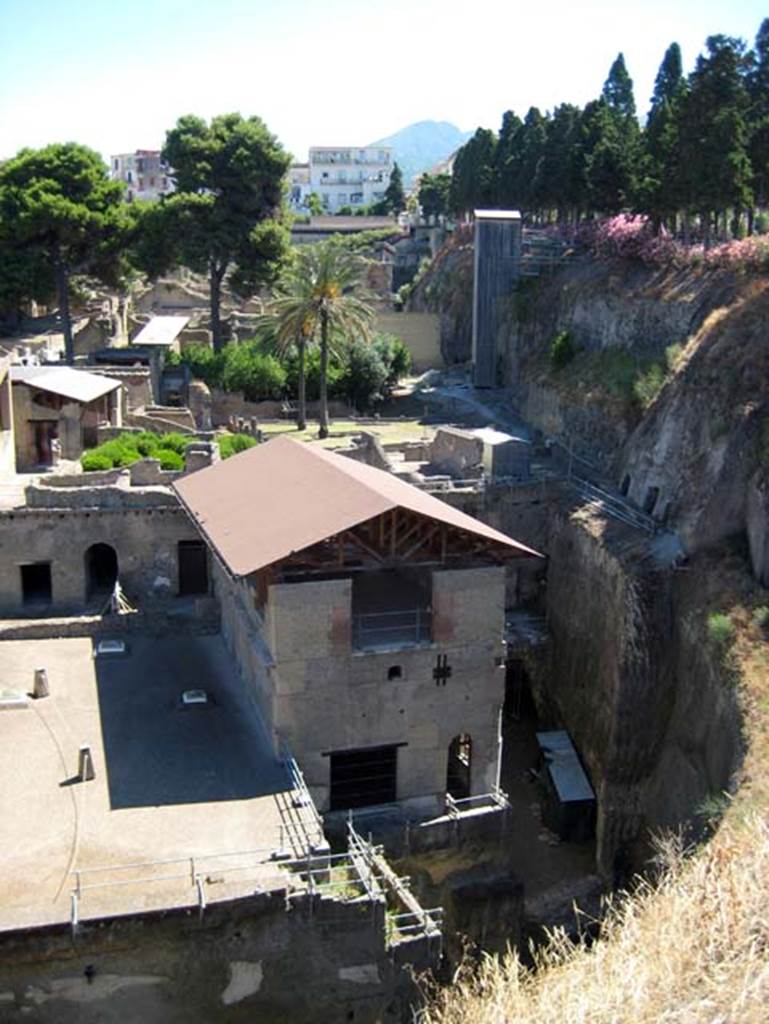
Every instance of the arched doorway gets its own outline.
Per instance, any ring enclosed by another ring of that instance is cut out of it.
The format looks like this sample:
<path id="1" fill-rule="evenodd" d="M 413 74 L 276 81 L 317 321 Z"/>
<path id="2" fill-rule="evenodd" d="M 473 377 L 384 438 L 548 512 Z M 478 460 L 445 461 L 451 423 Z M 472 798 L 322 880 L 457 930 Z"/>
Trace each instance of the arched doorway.
<path id="1" fill-rule="evenodd" d="M 108 594 L 112 591 L 118 576 L 118 564 L 117 555 L 113 547 L 104 543 L 96 543 L 89 547 L 85 554 L 86 592 L 88 598 Z"/>
<path id="2" fill-rule="evenodd" d="M 471 788 L 471 773 L 472 741 L 469 734 L 462 733 L 454 737 L 449 746 L 446 790 L 451 797 L 457 800 L 469 797 Z"/>

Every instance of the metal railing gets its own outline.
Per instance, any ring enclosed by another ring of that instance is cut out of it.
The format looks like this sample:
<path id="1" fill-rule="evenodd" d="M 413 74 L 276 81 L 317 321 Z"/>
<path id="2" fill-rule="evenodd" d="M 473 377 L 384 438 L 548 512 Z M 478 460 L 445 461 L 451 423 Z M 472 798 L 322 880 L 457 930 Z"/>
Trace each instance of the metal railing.
<path id="1" fill-rule="evenodd" d="M 457 819 L 461 817 L 464 812 L 480 809 L 505 809 L 510 807 L 508 795 L 499 787 L 495 787 L 489 792 L 458 799 L 447 793 L 445 801 L 446 811 L 449 817 Z"/>
<path id="2" fill-rule="evenodd" d="M 354 649 L 362 650 L 399 645 L 419 645 L 431 643 L 432 635 L 432 611 L 426 608 L 376 613 L 367 613 L 352 615 L 352 645 Z"/>

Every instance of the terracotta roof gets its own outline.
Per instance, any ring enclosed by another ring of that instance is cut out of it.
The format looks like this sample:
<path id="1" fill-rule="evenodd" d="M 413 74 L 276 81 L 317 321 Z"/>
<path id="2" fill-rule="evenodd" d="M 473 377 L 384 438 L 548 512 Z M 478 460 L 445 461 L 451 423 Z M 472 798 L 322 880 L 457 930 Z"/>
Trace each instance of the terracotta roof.
<path id="1" fill-rule="evenodd" d="M 326 450 L 285 437 L 280 437 L 176 481 L 173 486 L 183 503 L 233 575 L 243 577 L 387 511 L 400 507 L 480 536 L 521 555 L 538 556 L 536 552 L 385 471 L 379 470 Z"/>
<path id="2" fill-rule="evenodd" d="M 42 391 L 53 393 L 72 400 L 87 404 L 121 387 L 121 382 L 101 375 L 68 367 L 44 366 L 24 367 L 11 366 L 11 383 L 24 383 Z"/>

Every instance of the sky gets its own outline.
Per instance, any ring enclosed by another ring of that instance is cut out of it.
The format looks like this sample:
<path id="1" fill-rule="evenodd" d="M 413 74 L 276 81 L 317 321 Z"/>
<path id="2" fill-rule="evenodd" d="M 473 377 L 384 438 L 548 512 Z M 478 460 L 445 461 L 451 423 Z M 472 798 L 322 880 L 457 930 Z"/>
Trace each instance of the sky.
<path id="1" fill-rule="evenodd" d="M 0 160 L 22 148 L 75 139 L 105 155 L 161 147 L 166 131 L 186 112 L 205 117 L 232 111 L 260 116 L 297 159 L 306 159 L 309 145 L 361 146 L 422 119 L 447 120 L 463 129 L 498 128 L 504 111 L 511 108 L 522 116 L 532 104 L 548 110 L 563 100 L 582 105 L 599 94 L 612 60 L 622 51 L 634 82 L 639 113 L 645 113 L 659 63 L 670 41 L 680 42 L 687 72 L 710 34 L 741 36 L 751 43 L 768 9 L 756 0 L 566 0 L 562 2 L 501 0 L 172 0 L 0 0 Z"/>

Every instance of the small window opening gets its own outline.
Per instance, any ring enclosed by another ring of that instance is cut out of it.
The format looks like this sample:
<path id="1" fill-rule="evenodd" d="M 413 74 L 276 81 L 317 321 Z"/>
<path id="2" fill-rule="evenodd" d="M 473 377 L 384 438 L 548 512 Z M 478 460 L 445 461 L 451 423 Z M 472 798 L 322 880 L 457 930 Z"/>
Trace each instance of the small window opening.
<path id="1" fill-rule="evenodd" d="M 393 665 L 388 668 L 387 675 L 387 680 L 393 680 L 402 678 L 402 669 L 400 665 Z"/>
<path id="2" fill-rule="evenodd" d="M 51 562 L 40 562 L 20 566 L 22 590 L 22 601 L 25 606 L 37 606 L 50 604 L 52 599 L 51 572 Z"/>
<path id="3" fill-rule="evenodd" d="M 644 512 L 650 515 L 653 513 L 656 504 L 659 497 L 659 487 L 650 487 L 647 491 L 646 498 L 644 504 Z"/>

